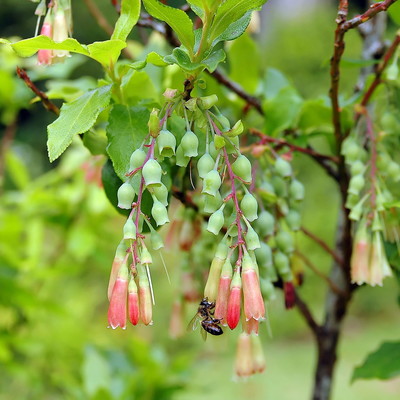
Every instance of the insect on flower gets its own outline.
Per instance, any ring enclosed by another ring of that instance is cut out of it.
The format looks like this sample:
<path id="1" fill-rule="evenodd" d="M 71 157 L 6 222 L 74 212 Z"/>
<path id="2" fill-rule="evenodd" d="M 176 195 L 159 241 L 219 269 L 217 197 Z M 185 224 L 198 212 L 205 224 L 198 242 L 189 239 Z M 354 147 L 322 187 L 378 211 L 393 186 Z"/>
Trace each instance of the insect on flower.
<path id="1" fill-rule="evenodd" d="M 210 302 L 206 296 L 200 303 L 196 314 L 190 322 L 188 326 L 188 330 L 195 330 L 197 327 L 199 322 L 201 321 L 201 325 L 203 329 L 201 332 L 204 340 L 206 340 L 207 333 L 217 336 L 223 334 L 223 331 L 220 325 L 220 319 L 214 318 L 215 302 Z"/>

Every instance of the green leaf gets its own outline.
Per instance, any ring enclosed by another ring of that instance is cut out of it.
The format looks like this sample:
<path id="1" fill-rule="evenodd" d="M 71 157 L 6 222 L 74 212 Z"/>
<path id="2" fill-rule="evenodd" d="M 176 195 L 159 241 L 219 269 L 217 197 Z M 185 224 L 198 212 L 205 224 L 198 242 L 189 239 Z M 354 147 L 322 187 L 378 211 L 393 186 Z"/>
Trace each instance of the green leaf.
<path id="1" fill-rule="evenodd" d="M 263 84 L 263 88 L 262 92 L 266 98 L 272 98 L 276 96 L 284 88 L 290 86 L 290 82 L 288 80 L 279 70 L 272 68 L 268 68 L 264 77 Z"/>
<path id="2" fill-rule="evenodd" d="M 70 38 L 58 43 L 46 36 L 41 35 L 39 36 L 19 41 L 15 43 L 11 43 L 3 39 L 0 42 L 9 44 L 20 57 L 29 57 L 33 55 L 41 49 L 60 50 L 64 50 L 85 55 L 97 61 L 104 66 L 109 66 L 111 62 L 114 64 L 117 60 L 121 51 L 127 44 L 121 40 L 109 40 L 101 42 L 95 42 L 87 46 L 80 44 L 77 40 Z"/>
<path id="3" fill-rule="evenodd" d="M 214 51 L 206 58 L 200 63 L 203 67 L 204 66 L 211 72 L 215 71 L 218 65 L 225 60 L 226 56 L 226 52 L 222 49 L 218 49 L 220 50 Z"/>
<path id="4" fill-rule="evenodd" d="M 145 107 L 129 107 L 116 104 L 112 109 L 109 116 L 109 123 L 107 127 L 107 135 L 109 142 L 107 151 L 112 161 L 116 173 L 123 181 L 127 180 L 125 174 L 128 173 L 130 156 L 135 149 L 139 148 L 148 132 L 148 127 L 147 125 L 150 113 Z"/>
<path id="5" fill-rule="evenodd" d="M 397 3 L 392 4 L 390 8 L 387 10 L 388 14 L 393 21 L 398 25 L 400 25 L 400 3 L 397 2 Z"/>
<path id="6" fill-rule="evenodd" d="M 110 103 L 111 91 L 112 85 L 108 85 L 97 88 L 86 93 L 77 99 L 70 103 L 63 103 L 59 117 L 53 123 L 48 126 L 48 139 L 47 143 L 49 158 L 51 162 L 59 157 L 71 143 L 74 136 L 88 131 L 94 124 L 99 114 Z"/>
<path id="7" fill-rule="evenodd" d="M 230 68 L 230 76 L 234 81 L 239 83 L 245 90 L 251 93 L 254 93 L 257 87 L 258 83 L 260 67 L 259 62 L 259 53 L 256 44 L 248 34 L 245 34 L 233 42 L 229 50 L 228 56 Z"/>
<path id="8" fill-rule="evenodd" d="M 143 0 L 146 9 L 152 16 L 165 22 L 169 25 L 176 34 L 181 43 L 187 48 L 190 54 L 193 52 L 194 42 L 193 23 L 187 14 L 183 11 L 179 9 L 167 6 L 163 4 L 156 0 Z"/>
<path id="9" fill-rule="evenodd" d="M 304 102 L 300 113 L 298 127 L 302 129 L 307 133 L 311 133 L 317 130 L 321 130 L 326 131 L 332 129 L 331 122 L 332 114 L 331 107 L 326 103 L 324 99 L 312 99 Z"/>
<path id="10" fill-rule="evenodd" d="M 394 377 L 400 375 L 400 342 L 385 342 L 374 352 L 369 354 L 362 365 L 355 368 L 352 378 L 352 382 L 358 379 L 389 379 Z"/>
<path id="11" fill-rule="evenodd" d="M 126 47 L 126 43 L 121 40 L 109 40 L 101 42 L 95 42 L 87 46 L 89 53 L 89 57 L 97 61 L 104 66 L 107 67 L 116 63 L 120 55 L 122 49 Z"/>
<path id="12" fill-rule="evenodd" d="M 147 55 L 145 60 L 137 61 L 131 64 L 129 64 L 129 67 L 138 70 L 142 69 L 149 63 L 159 67 L 163 67 L 169 65 L 168 63 L 164 61 L 163 57 L 157 53 L 153 51 L 148 54 Z"/>
<path id="13" fill-rule="evenodd" d="M 187 3 L 189 3 L 191 8 L 196 15 L 200 18 L 203 19 L 204 17 L 204 10 L 203 1 L 201 0 L 188 0 Z"/>
<path id="14" fill-rule="evenodd" d="M 121 10 L 120 15 L 116 23 L 114 31 L 110 39 L 117 39 L 125 41 L 127 37 L 139 19 L 141 4 L 141 0 L 122 0 L 121 5 Z"/>
<path id="15" fill-rule="evenodd" d="M 245 32 L 251 20 L 252 11 L 249 11 L 242 17 L 238 20 L 230 24 L 226 30 L 213 41 L 212 45 L 214 46 L 218 43 L 222 41 L 230 41 L 235 39 L 241 36 Z"/>
<path id="16" fill-rule="evenodd" d="M 266 131 L 269 135 L 274 136 L 283 130 L 294 126 L 303 101 L 295 89 L 291 86 L 284 88 L 279 92 L 277 96 L 269 100 L 263 101 L 263 107 L 266 117 Z"/>
<path id="17" fill-rule="evenodd" d="M 210 35 L 211 41 L 213 41 L 225 32 L 229 28 L 232 23 L 239 20 L 248 12 L 256 9 L 262 6 L 267 0 L 226 0 L 217 10 L 212 26 L 210 30 Z"/>

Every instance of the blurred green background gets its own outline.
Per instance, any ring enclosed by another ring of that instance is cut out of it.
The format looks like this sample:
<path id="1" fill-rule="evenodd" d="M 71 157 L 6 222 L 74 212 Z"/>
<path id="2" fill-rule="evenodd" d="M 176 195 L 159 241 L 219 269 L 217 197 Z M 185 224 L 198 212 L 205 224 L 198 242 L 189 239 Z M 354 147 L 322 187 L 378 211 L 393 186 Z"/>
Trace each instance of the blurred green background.
<path id="1" fill-rule="evenodd" d="M 84 78 L 87 85 L 102 73 L 94 64 L 75 55 L 63 65 L 52 67 L 47 71 L 34 69 L 34 60 L 19 60 L 0 46 L 0 104 L 2 147 L 11 133 L 12 141 L 0 161 L 3 183 L 0 201 L 0 400 L 21 399 L 211 399 L 239 398 L 295 400 L 309 399 L 312 390 L 315 350 L 311 334 L 296 310 L 285 311 L 281 294 L 268 307 L 272 337 L 263 324 L 261 331 L 267 362 L 267 372 L 243 382 L 233 382 L 233 363 L 237 336 L 236 332 L 202 341 L 198 331 L 173 341 L 168 334 L 169 317 L 176 288 L 179 254 L 174 248 L 163 252 L 173 282 L 169 285 L 159 258 L 152 268 L 156 298 L 154 327 L 129 327 L 126 331 L 107 329 L 107 283 L 114 252 L 119 241 L 124 220 L 110 205 L 96 179 L 102 160 L 92 158 L 78 141 L 69 149 L 60 162 L 50 166 L 46 152 L 46 125 L 55 119 L 38 104 L 29 104 L 31 95 L 21 82 L 13 77 L 16 64 L 32 69 L 39 87 L 45 88 L 47 80 L 59 77 Z M 327 1 L 290 17 L 279 11 L 278 0 L 270 0 L 262 14 L 258 65 L 262 73 L 268 67 L 278 68 L 292 81 L 300 94 L 307 98 L 328 94 L 329 66 L 336 9 Z M 345 322 L 334 385 L 333 399 L 399 399 L 400 379 L 388 381 L 359 381 L 349 384 L 353 368 L 383 341 L 399 339 L 400 329 L 396 281 L 387 279 L 383 288 L 363 288 L 356 293 Z M 294 162 L 300 178 L 306 185 L 307 195 L 303 210 L 304 225 L 329 243 L 333 243 L 337 206 L 337 192 L 332 182 L 307 159 L 299 156 Z M 31 37 L 37 20 L 33 14 L 35 5 L 27 0 L 2 0 L 0 7 L 0 37 Z M 92 19 L 83 2 L 73 2 L 75 29 L 74 36 L 83 43 L 107 39 L 106 35 Z M 325 283 L 305 269 L 305 285 L 299 290 L 320 319 L 322 313 Z M 299 233 L 296 239 L 303 250 L 322 271 L 329 270 L 329 258 Z M 358 59 L 362 44 L 356 32 L 350 32 L 345 57 Z M 343 91 L 352 94 L 359 70 L 350 64 L 344 71 Z M 112 23 L 117 19 L 114 11 L 107 0 L 96 1 Z M 190 320 L 196 309 L 195 305 L 186 312 L 186 321 Z"/>

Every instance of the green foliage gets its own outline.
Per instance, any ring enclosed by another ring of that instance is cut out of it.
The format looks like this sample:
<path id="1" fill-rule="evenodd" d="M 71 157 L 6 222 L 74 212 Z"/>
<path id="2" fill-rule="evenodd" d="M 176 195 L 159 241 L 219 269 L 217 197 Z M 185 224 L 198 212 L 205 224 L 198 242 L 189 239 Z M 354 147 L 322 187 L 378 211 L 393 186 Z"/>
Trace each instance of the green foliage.
<path id="1" fill-rule="evenodd" d="M 360 379 L 390 379 L 400 375 L 400 342 L 385 342 L 377 350 L 369 354 L 362 365 L 356 368 L 353 373 L 352 380 L 353 381 Z"/>
<path id="2" fill-rule="evenodd" d="M 50 161 L 53 161 L 59 157 L 71 143 L 75 135 L 83 133 L 87 131 L 94 125 L 99 114 L 109 104 L 111 95 L 111 85 L 106 85 L 93 90 L 89 91 L 77 99 L 70 103 L 65 103 L 61 109 L 60 116 L 53 123 L 48 126 L 48 152 Z"/>
<path id="3" fill-rule="evenodd" d="M 141 5 L 141 0 L 122 0 L 121 5 L 120 16 L 116 23 L 114 31 L 111 37 L 112 40 L 116 40 L 114 39 L 125 41 L 132 29 L 136 24 L 139 18 Z"/>

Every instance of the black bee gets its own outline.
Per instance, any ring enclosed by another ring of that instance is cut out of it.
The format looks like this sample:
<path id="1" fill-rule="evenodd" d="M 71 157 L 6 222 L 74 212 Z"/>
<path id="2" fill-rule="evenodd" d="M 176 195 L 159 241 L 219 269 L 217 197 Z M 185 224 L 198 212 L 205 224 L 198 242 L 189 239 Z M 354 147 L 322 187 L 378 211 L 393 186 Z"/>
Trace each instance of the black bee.
<path id="1" fill-rule="evenodd" d="M 220 319 L 214 318 L 214 314 L 215 302 L 208 301 L 208 298 L 203 298 L 199 305 L 198 310 L 196 314 L 193 318 L 189 324 L 188 329 L 190 330 L 194 330 L 197 328 L 199 321 L 201 321 L 202 331 L 203 338 L 206 339 L 207 333 L 218 336 L 224 333 L 220 325 Z"/>

